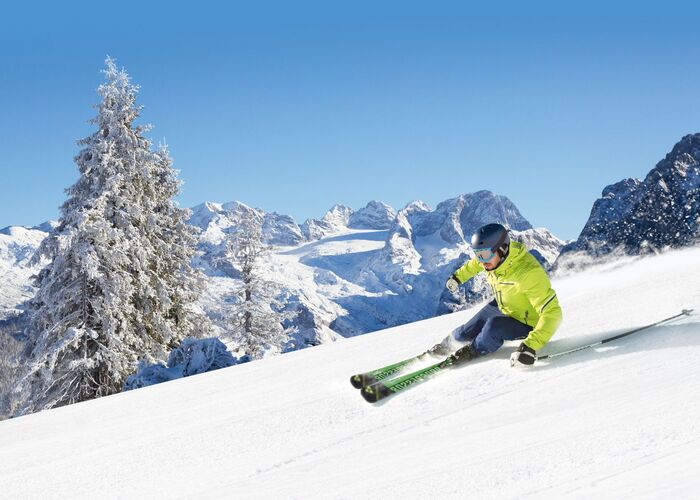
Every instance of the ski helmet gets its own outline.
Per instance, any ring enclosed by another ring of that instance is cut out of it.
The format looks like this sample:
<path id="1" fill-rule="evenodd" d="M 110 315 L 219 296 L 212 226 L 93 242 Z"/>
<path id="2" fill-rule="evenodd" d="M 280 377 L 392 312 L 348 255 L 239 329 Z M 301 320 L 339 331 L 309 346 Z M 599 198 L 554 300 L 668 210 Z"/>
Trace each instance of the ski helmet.
<path id="1" fill-rule="evenodd" d="M 502 262 L 509 253 L 510 239 L 507 228 L 497 223 L 490 223 L 479 228 L 472 236 L 471 245 L 479 261 L 483 262 L 487 262 L 493 258 L 497 252 L 501 257 Z"/>

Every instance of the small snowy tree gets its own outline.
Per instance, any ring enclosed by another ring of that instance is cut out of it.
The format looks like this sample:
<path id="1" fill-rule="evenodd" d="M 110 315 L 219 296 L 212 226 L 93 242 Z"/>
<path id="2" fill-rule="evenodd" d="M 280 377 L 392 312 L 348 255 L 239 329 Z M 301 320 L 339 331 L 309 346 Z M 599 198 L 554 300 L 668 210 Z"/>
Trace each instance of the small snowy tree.
<path id="1" fill-rule="evenodd" d="M 97 89 L 102 99 L 94 122 L 98 131 L 78 143 L 84 147 L 74 159 L 81 173 L 78 181 L 66 191 L 69 197 L 62 207 L 59 225 L 44 241 L 36 256 L 46 255 L 53 260 L 37 277 L 38 291 L 31 304 L 32 319 L 29 329 L 31 351 L 28 369 L 21 382 L 21 392 L 29 395 L 19 413 L 41 410 L 118 392 L 124 380 L 134 369 L 139 358 L 161 359 L 185 337 L 208 332 L 207 319 L 195 310 L 193 303 L 201 288 L 200 276 L 191 269 L 189 260 L 195 250 L 192 230 L 185 222 L 188 213 L 177 208 L 173 199 L 179 187 L 167 150 L 152 151 L 151 142 L 142 135 L 149 128 L 133 124 L 142 109 L 136 105 L 137 88 L 123 70 L 118 70 L 113 60 L 108 57 L 104 73 L 107 81 Z"/>
<path id="2" fill-rule="evenodd" d="M 234 293 L 234 303 L 231 316 L 231 327 L 234 339 L 247 356 L 253 359 L 261 358 L 265 353 L 280 353 L 288 339 L 291 328 L 282 325 L 294 316 L 293 312 L 286 311 L 284 305 L 278 298 L 280 289 L 274 282 L 265 279 L 262 272 L 263 259 L 271 250 L 262 242 L 262 218 L 256 211 L 246 211 L 242 217 L 237 228 L 228 237 L 226 258 L 230 260 L 234 268 L 240 273 L 241 283 Z"/>
<path id="3" fill-rule="evenodd" d="M 237 359 L 228 351 L 225 345 L 218 338 L 195 339 L 186 337 L 178 348 L 171 351 L 166 365 L 161 363 L 149 364 L 143 361 L 139 363 L 139 371 L 127 378 L 123 390 L 132 390 L 180 378 L 216 370 L 247 361 L 246 359 Z"/>

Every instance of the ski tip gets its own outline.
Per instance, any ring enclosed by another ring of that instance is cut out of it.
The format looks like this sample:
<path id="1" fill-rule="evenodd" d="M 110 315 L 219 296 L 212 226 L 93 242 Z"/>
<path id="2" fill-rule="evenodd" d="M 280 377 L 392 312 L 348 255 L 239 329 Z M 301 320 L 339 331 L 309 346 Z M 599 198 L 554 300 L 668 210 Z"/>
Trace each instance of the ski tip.
<path id="1" fill-rule="evenodd" d="M 366 374 L 358 374 L 352 376 L 350 380 L 352 386 L 358 389 L 362 389 L 362 388 L 373 384 L 378 381 L 373 377 Z"/>
<path id="2" fill-rule="evenodd" d="M 361 375 L 353 375 L 350 379 L 350 381 L 351 385 L 355 388 L 360 389 L 364 386 L 363 380 L 363 376 Z"/>
<path id="3" fill-rule="evenodd" d="M 688 316 L 690 316 L 693 311 L 693 309 L 683 309 L 681 313 L 682 314 Z"/>
<path id="4" fill-rule="evenodd" d="M 391 390 L 390 390 L 383 384 L 380 382 L 362 388 L 361 393 L 362 397 L 367 401 L 371 403 L 377 402 L 383 399 L 392 394 Z"/>

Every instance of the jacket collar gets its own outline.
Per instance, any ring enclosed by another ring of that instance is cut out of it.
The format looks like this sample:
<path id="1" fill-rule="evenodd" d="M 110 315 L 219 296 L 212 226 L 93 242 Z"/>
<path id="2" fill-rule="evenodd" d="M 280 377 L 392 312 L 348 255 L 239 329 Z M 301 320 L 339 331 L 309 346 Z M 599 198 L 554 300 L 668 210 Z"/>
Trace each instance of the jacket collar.
<path id="1" fill-rule="evenodd" d="M 505 260 L 499 267 L 492 271 L 486 271 L 489 273 L 494 275 L 498 277 L 502 277 L 508 274 L 513 266 L 516 262 L 523 254 L 526 250 L 523 244 L 518 242 L 511 242 L 509 252 Z"/>

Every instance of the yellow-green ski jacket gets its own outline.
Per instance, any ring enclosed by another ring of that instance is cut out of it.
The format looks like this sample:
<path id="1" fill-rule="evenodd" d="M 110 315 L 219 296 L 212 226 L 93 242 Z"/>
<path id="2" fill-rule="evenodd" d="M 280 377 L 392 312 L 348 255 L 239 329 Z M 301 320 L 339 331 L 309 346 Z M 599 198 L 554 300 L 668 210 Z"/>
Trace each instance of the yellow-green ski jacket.
<path id="1" fill-rule="evenodd" d="M 491 287 L 499 309 L 502 313 L 532 327 L 531 331 L 524 341 L 526 345 L 535 350 L 541 349 L 550 339 L 558 327 L 562 319 L 562 311 L 555 292 L 545 271 L 538 261 L 530 254 L 522 243 L 511 241 L 509 253 L 504 262 L 493 271 L 486 271 L 487 281 Z M 473 258 L 457 270 L 453 276 L 462 284 L 485 269 L 478 259 Z"/>

